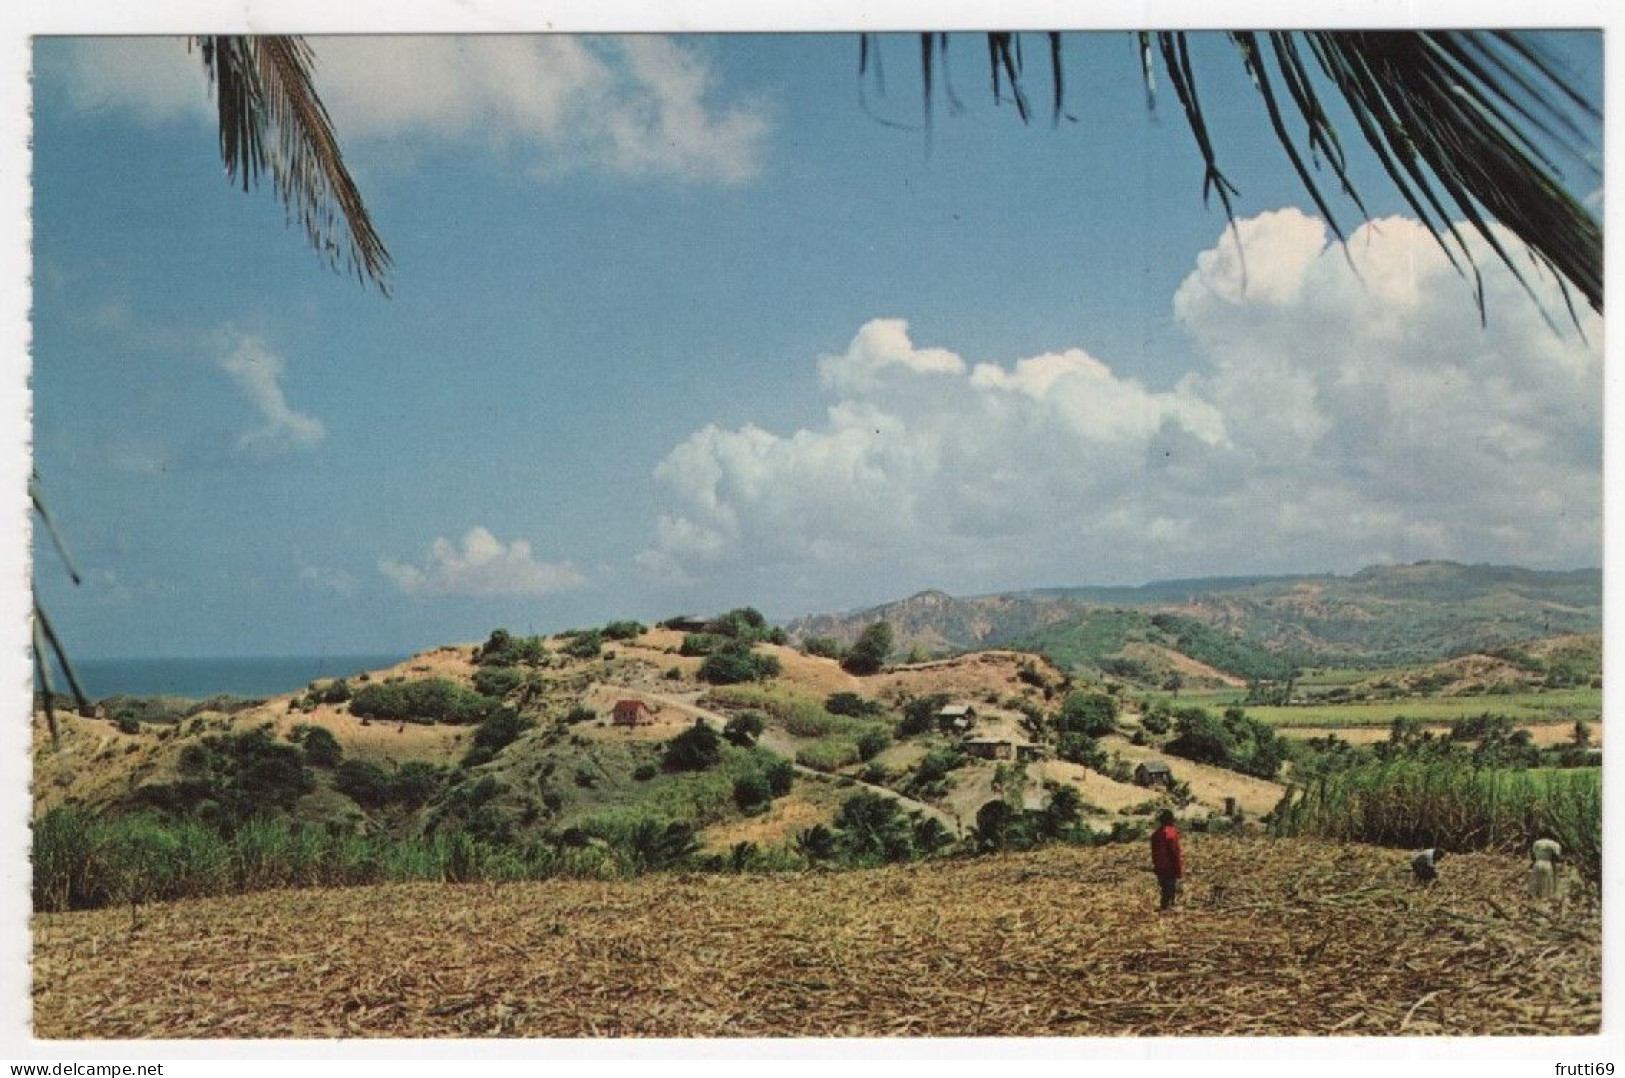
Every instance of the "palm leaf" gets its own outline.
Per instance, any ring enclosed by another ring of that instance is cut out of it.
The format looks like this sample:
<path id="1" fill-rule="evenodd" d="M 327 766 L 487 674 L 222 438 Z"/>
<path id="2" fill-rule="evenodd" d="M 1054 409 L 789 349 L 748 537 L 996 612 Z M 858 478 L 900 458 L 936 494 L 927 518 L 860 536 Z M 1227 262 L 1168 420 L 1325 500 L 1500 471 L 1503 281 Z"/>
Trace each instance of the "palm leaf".
<path id="1" fill-rule="evenodd" d="M 249 190 L 256 185 L 262 172 L 269 171 L 275 188 L 288 213 L 302 225 L 312 246 L 334 265 L 344 265 L 388 294 L 386 275 L 391 260 L 342 157 L 329 117 L 314 88 L 311 73 L 313 59 L 308 45 L 301 38 L 282 36 L 212 36 L 198 39 L 203 62 L 215 87 L 221 155 L 229 178 Z"/>
<path id="2" fill-rule="evenodd" d="M 1591 176 L 1599 174 L 1588 158 L 1596 150 L 1585 130 L 1601 119 L 1600 110 L 1528 33 L 1501 31 L 1370 31 L 1234 32 L 1230 36 L 1278 143 L 1308 197 L 1340 240 L 1345 233 L 1315 175 L 1324 164 L 1363 217 L 1366 205 L 1350 174 L 1345 147 L 1323 98 L 1338 98 L 1389 182 L 1472 287 L 1482 318 L 1484 311 L 1482 278 L 1467 233 L 1475 233 L 1540 307 L 1532 279 L 1495 224 L 1519 239 L 1538 268 L 1554 273 L 1572 320 L 1576 321 L 1570 289 L 1577 290 L 1594 311 L 1603 312 L 1601 223 L 1566 187 L 1556 160 L 1574 160 Z M 1158 62 L 1179 103 L 1202 160 L 1204 201 L 1216 193 L 1233 228 L 1235 190 L 1220 166 L 1184 32 L 1146 31 L 1134 35 L 1150 108 L 1154 106 Z M 1031 117 L 1022 85 L 1021 38 L 1007 31 L 986 34 L 995 104 L 1011 99 L 1023 123 Z M 1048 31 L 1055 114 L 1063 110 L 1060 38 Z"/>

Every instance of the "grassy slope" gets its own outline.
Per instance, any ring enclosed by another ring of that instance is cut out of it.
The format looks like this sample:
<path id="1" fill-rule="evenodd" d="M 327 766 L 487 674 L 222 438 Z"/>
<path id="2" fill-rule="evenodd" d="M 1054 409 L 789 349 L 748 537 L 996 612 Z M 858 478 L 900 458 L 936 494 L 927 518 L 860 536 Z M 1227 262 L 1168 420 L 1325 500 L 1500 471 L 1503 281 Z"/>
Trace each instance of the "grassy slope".
<path id="1" fill-rule="evenodd" d="M 1600 912 L 1576 898 L 1560 918 L 1524 894 L 1520 861 L 1482 853 L 1451 858 L 1433 891 L 1411 889 L 1402 852 L 1308 841 L 1274 844 L 1190 836 L 1190 880 L 1182 909 L 1160 917 L 1141 848 L 1070 849 L 843 873 L 765 877 L 661 875 L 625 882 L 556 881 L 495 886 L 418 884 L 337 891 L 276 892 L 145 908 L 132 932 L 126 909 L 34 917 L 34 1035 L 49 1038 L 608 1036 L 980 1036 L 1528 1034 L 1595 1034 L 1600 1020 Z"/>

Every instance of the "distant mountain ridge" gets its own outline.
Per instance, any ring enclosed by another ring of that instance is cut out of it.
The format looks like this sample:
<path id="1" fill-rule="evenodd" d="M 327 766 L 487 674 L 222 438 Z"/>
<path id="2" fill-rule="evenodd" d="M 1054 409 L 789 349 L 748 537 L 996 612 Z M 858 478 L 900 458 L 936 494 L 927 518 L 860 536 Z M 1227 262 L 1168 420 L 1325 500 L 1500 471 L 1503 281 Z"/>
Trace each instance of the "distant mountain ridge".
<path id="1" fill-rule="evenodd" d="M 932 590 L 860 611 L 803 617 L 785 626 L 793 640 L 822 635 L 850 644 L 868 623 L 882 619 L 892 624 L 896 649 L 936 653 L 1009 646 L 1044 652 L 1064 665 L 1095 665 L 1131 644 L 1171 645 L 1195 635 L 1168 618 L 1188 619 L 1259 651 L 1314 662 L 1382 663 L 1436 660 L 1522 641 L 1602 631 L 1602 573 L 1596 569 L 1549 571 L 1507 566 L 1432 561 L 1366 568 L 1346 577 L 1333 574 L 1209 578 L 1155 582 L 1139 586 L 1057 587 L 963 598 Z M 1255 657 L 1242 662 L 1256 668 Z"/>

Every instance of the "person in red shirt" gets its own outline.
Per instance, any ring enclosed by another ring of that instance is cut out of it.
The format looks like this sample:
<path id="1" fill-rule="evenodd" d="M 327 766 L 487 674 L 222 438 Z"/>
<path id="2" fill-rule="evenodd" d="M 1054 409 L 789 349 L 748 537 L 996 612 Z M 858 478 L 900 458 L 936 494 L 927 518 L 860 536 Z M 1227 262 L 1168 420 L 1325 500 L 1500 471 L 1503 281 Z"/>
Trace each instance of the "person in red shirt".
<path id="1" fill-rule="evenodd" d="M 1151 835 L 1152 864 L 1159 883 L 1161 898 L 1161 909 L 1166 910 L 1173 906 L 1184 872 L 1184 862 L 1179 833 L 1174 824 L 1173 811 L 1164 809 L 1158 819 L 1159 826 Z"/>

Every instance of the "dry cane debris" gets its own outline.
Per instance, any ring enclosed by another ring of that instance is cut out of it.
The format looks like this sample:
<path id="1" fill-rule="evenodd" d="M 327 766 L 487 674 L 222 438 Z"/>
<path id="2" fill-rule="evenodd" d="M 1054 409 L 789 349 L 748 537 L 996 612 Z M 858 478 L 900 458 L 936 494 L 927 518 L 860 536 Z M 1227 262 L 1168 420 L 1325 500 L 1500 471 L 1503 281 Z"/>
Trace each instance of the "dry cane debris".
<path id="1" fill-rule="evenodd" d="M 1190 878 L 1180 909 L 1162 916 L 1139 845 L 1030 853 L 841 873 L 778 876 L 660 875 L 624 882 L 551 881 L 498 885 L 409 884 L 340 890 L 276 892 L 146 907 L 34 917 L 34 1023 L 40 1038 L 822 1037 L 1398 1034 L 1505 1035 L 1597 1033 L 1601 1014 L 1600 914 L 1595 901 L 1575 894 L 1560 906 L 1527 897 L 1519 860 L 1485 853 L 1449 858 L 1435 888 L 1412 887 L 1403 853 L 1358 845 L 1189 837 Z"/>

